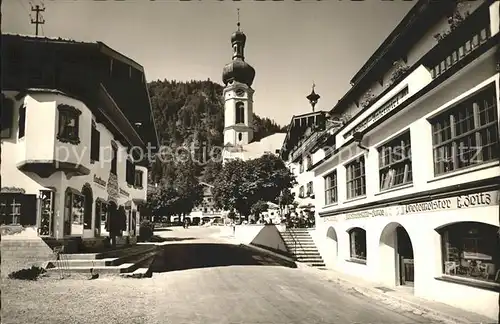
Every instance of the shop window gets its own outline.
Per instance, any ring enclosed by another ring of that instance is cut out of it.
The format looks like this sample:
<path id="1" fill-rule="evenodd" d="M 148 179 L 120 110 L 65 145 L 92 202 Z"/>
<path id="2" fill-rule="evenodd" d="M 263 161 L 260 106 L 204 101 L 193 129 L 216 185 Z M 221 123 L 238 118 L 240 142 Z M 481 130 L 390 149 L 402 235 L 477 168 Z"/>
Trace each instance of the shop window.
<path id="1" fill-rule="evenodd" d="M 326 205 L 330 204 L 335 203 L 338 201 L 337 194 L 337 169 L 332 172 L 324 177 L 325 183 L 325 203 Z"/>
<path id="2" fill-rule="evenodd" d="M 137 188 L 142 189 L 143 187 L 143 171 L 139 170 L 135 170 L 135 181 L 134 186 Z"/>
<path id="3" fill-rule="evenodd" d="M 94 121 L 92 121 L 91 140 L 91 147 L 90 156 L 91 162 L 99 161 L 100 157 L 100 133 L 97 129 L 96 125 Z"/>
<path id="4" fill-rule="evenodd" d="M 242 102 L 237 102 L 236 105 L 235 114 L 236 112 L 236 124 L 241 124 L 245 123 L 245 118 L 244 113 L 245 115 L 244 103 Z"/>
<path id="5" fill-rule="evenodd" d="M 350 163 L 346 165 L 347 181 L 347 199 L 351 199 L 362 196 L 366 195 L 366 189 L 365 166 L 365 159 L 363 155 L 361 157 Z"/>
<path id="6" fill-rule="evenodd" d="M 468 280 L 496 283 L 500 289 L 500 285 L 500 253 L 499 227 L 483 223 L 475 222 L 462 222 L 449 225 L 439 230 L 441 235 L 443 259 L 443 271 L 444 275 Z"/>
<path id="7" fill-rule="evenodd" d="M 498 135 L 498 120 L 495 87 L 492 85 L 470 98 L 436 117 L 431 120 L 433 136 L 433 145 L 434 169 L 435 175 L 439 175 L 498 159 L 500 150 Z"/>
<path id="8" fill-rule="evenodd" d="M 18 131 L 18 138 L 21 139 L 25 136 L 26 116 L 26 109 L 25 105 L 21 105 L 19 109 Z"/>
<path id="9" fill-rule="evenodd" d="M 379 165 L 380 185 L 380 189 L 384 190 L 413 182 L 412 181 L 412 164 L 411 153 L 410 132 L 406 132 L 406 133 L 396 138 L 385 144 L 378 149 L 379 155 Z"/>
<path id="10" fill-rule="evenodd" d="M 10 138 L 12 134 L 13 124 L 14 108 L 13 104 L 14 104 L 12 100 L 7 98 L 3 95 L 2 96 L 2 105 L 0 117 L 1 117 L 1 137 L 2 139 L 6 139 Z"/>
<path id="11" fill-rule="evenodd" d="M 3 199 L 0 203 L 0 208 L 1 224 L 12 225 L 21 225 L 21 200 L 14 198 L 12 199 Z"/>
<path id="12" fill-rule="evenodd" d="M 70 143 L 76 145 L 80 143 L 79 134 L 79 120 L 81 113 L 81 111 L 72 106 L 61 104 L 58 107 L 59 118 L 58 123 L 58 130 L 57 139 L 64 143 Z"/>
<path id="13" fill-rule="evenodd" d="M 367 254 L 366 235 L 366 231 L 361 228 L 354 228 L 349 231 L 350 245 L 350 254 L 351 260 L 356 261 L 366 262 Z"/>
<path id="14" fill-rule="evenodd" d="M 65 199 L 64 222 L 64 229 L 63 231 L 64 235 L 82 234 L 83 227 L 84 197 L 77 191 L 73 189 L 68 188 L 65 193 Z"/>

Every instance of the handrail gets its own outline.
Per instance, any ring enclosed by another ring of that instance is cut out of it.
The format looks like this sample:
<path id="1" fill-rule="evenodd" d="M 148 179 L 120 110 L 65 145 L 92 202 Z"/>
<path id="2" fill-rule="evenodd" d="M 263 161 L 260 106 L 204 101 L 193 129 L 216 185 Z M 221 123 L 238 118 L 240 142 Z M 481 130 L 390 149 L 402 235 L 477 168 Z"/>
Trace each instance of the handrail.
<path id="1" fill-rule="evenodd" d="M 292 230 L 291 232 L 292 227 L 289 228 L 288 225 L 286 228 L 290 234 L 290 236 L 292 239 L 294 243 L 294 251 L 293 253 L 296 258 L 296 256 L 295 255 L 297 251 L 297 246 L 298 244 L 303 252 L 305 251 L 300 242 L 296 239 L 295 235 Z"/>

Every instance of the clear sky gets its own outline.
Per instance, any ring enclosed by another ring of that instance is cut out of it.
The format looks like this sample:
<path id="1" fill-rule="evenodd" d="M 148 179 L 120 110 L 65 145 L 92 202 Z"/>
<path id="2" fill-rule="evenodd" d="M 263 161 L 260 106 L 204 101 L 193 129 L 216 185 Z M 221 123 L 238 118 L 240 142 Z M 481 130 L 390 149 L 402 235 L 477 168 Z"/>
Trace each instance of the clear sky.
<path id="1" fill-rule="evenodd" d="M 167 79 L 184 80 L 211 80 L 222 84 L 221 75 L 223 66 L 231 60 L 230 34 L 236 30 L 236 8 L 240 8 L 241 28 L 248 35 L 244 59 L 256 69 L 254 104 L 254 110 L 258 115 L 271 118 L 280 124 L 287 124 L 292 116 L 312 111 L 305 96 L 310 93 L 313 80 L 316 84 L 316 92 L 321 95 L 316 110 L 330 110 L 349 88 L 349 81 L 416 2 L 399 0 L 390 1 L 376 0 L 355 1 L 329 0 L 321 1 L 307 0 L 299 1 L 285 0 L 280 2 L 247 0 L 239 1 L 224 1 L 208 0 L 185 2 L 177 0 L 157 0 L 153 2 L 145 0 L 105 1 L 79 0 L 46 0 L 42 35 L 85 41 L 101 41 L 144 66 L 147 80 Z M 25 34 L 35 34 L 35 26 L 30 23 L 30 0 L 2 0 L 2 32 Z M 31 0 L 32 5 L 41 4 L 41 0 Z"/>

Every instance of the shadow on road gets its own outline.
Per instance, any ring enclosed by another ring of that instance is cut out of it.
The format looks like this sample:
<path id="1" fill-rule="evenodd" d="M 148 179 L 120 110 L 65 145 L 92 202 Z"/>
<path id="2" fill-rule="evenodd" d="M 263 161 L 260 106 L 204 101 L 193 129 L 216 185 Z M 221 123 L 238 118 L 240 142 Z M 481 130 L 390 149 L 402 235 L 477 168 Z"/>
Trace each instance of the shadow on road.
<path id="1" fill-rule="evenodd" d="M 148 241 L 151 242 L 155 242 L 153 243 L 162 242 L 174 242 L 181 241 L 194 240 L 197 238 L 193 237 L 161 237 L 157 235 L 155 235 Z"/>
<path id="2" fill-rule="evenodd" d="M 168 228 L 156 228 L 155 227 L 154 232 L 171 231 L 173 230 L 169 228 Z"/>
<path id="3" fill-rule="evenodd" d="M 293 268 L 297 267 L 295 263 L 284 260 L 262 253 L 257 252 L 249 248 L 242 245 L 238 246 L 229 244 L 203 243 L 195 244 L 197 243 L 185 244 L 179 244 L 165 245 L 157 255 L 151 266 L 152 272 L 164 272 L 200 268 L 228 266 L 235 265 L 276 266 L 280 266 Z"/>

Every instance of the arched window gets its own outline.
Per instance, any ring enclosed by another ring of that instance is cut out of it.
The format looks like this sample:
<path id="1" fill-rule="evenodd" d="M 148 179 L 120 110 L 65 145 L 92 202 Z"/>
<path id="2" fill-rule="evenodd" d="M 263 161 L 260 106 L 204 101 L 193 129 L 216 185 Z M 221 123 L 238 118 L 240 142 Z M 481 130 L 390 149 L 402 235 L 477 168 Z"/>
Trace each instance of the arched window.
<path id="1" fill-rule="evenodd" d="M 244 113 L 245 115 L 244 103 L 242 102 L 237 102 L 236 105 L 235 113 L 236 117 L 236 124 L 243 123 L 245 123 L 245 118 Z"/>
<path id="2" fill-rule="evenodd" d="M 443 227 L 438 231 L 441 235 L 443 258 L 443 271 L 445 275 L 470 279 L 493 282 L 500 280 L 500 256 L 499 227 L 483 223 L 475 222 L 460 222 Z"/>
<path id="3" fill-rule="evenodd" d="M 354 228 L 348 231 L 350 240 L 350 254 L 351 260 L 356 261 L 360 261 L 364 263 L 366 262 L 367 254 L 366 235 L 366 231 L 361 228 Z"/>

